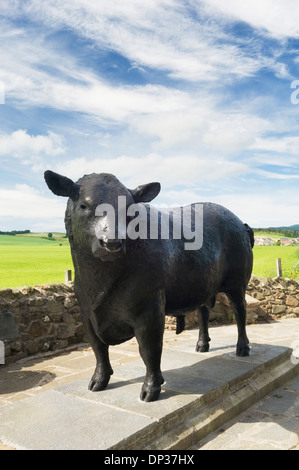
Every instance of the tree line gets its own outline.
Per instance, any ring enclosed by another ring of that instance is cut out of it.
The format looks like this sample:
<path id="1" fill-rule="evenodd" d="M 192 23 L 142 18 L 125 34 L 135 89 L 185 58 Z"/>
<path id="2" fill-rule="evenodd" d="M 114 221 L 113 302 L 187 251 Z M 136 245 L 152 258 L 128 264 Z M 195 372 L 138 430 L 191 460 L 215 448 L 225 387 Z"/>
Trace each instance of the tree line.
<path id="1" fill-rule="evenodd" d="M 11 236 L 22 234 L 26 234 L 30 233 L 30 230 L 14 230 L 12 231 L 0 231 L 0 235 L 13 235 Z"/>

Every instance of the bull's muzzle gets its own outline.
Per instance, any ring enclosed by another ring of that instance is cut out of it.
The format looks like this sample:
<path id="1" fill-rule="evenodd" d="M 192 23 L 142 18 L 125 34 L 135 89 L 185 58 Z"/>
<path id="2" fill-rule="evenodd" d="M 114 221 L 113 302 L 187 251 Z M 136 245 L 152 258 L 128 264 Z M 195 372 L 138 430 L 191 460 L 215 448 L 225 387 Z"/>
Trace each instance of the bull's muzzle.
<path id="1" fill-rule="evenodd" d="M 105 260 L 109 259 L 111 257 L 108 255 L 112 255 L 118 254 L 125 253 L 125 240 L 111 240 L 95 239 L 92 244 L 92 252 L 95 257 L 104 259 Z"/>
<path id="2" fill-rule="evenodd" d="M 123 240 L 114 240 L 116 239 L 110 240 L 106 240 L 100 239 L 102 240 L 99 240 L 101 247 L 105 249 L 106 251 L 111 252 L 117 252 L 121 250 L 123 246 Z"/>

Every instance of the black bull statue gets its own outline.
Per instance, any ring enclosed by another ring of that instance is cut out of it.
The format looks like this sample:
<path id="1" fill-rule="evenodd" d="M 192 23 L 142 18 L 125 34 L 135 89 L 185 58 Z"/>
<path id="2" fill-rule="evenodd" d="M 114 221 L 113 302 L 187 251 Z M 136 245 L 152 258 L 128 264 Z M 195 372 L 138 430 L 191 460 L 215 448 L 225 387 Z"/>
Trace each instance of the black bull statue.
<path id="1" fill-rule="evenodd" d="M 183 217 L 174 217 L 183 214 L 183 208 L 159 210 L 146 203 L 155 198 L 160 191 L 160 183 L 148 183 L 130 191 L 115 176 L 106 173 L 86 175 L 75 182 L 66 177 L 50 171 L 45 171 L 46 184 L 55 195 L 68 197 L 65 220 L 75 271 L 74 289 L 97 363 L 88 388 L 93 391 L 106 389 L 113 371 L 110 364 L 108 351 L 109 345 L 121 344 L 135 336 L 138 342 L 140 354 L 146 366 L 146 375 L 141 391 L 141 400 L 153 401 L 158 399 L 163 381 L 160 365 L 162 350 L 165 314 L 177 316 L 177 334 L 184 330 L 184 316 L 188 311 L 198 308 L 199 334 L 196 351 L 208 352 L 210 339 L 208 332 L 209 309 L 215 304 L 215 297 L 218 292 L 226 292 L 233 309 L 238 327 L 237 355 L 244 356 L 250 354 L 246 332 L 246 314 L 245 291 L 251 275 L 253 259 L 253 232 L 247 224 L 243 224 L 235 215 L 222 206 L 211 203 L 194 204 L 189 206 L 190 223 L 188 240 L 185 234 Z M 168 236 L 162 237 L 162 220 L 173 220 L 168 229 Z M 190 233 L 195 240 L 198 234 L 197 245 L 190 244 Z M 135 212 L 143 214 L 143 219 L 134 219 Z M 149 228 L 154 216 L 158 222 Z M 129 233 L 129 224 L 136 228 Z M 118 213 L 121 202 L 123 213 Z M 109 207 L 113 209 L 108 218 Z M 181 230 L 178 237 L 178 223 Z"/>

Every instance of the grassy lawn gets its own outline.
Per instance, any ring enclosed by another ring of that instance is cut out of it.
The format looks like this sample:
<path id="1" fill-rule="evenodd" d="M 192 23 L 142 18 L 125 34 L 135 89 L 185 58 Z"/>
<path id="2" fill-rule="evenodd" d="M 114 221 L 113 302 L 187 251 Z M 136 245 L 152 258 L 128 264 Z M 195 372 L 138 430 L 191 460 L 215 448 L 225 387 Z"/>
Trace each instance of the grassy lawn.
<path id="1" fill-rule="evenodd" d="M 253 274 L 260 277 L 273 277 L 277 276 L 276 267 L 276 259 L 281 257 L 282 267 L 282 273 L 284 277 L 299 279 L 299 246 L 255 246 L 253 250 L 254 258 Z"/>
<path id="2" fill-rule="evenodd" d="M 17 235 L 19 236 L 0 235 L 0 288 L 13 288 L 28 285 L 32 286 L 35 285 L 49 283 L 64 282 L 64 270 L 73 268 L 68 240 L 61 238 L 54 240 L 43 239 L 37 236 Z M 58 235 L 53 233 L 53 237 Z"/>
<path id="3" fill-rule="evenodd" d="M 31 286 L 49 283 L 64 282 L 64 270 L 73 268 L 68 240 L 61 234 L 53 233 L 54 240 L 45 239 L 40 237 L 47 237 L 47 233 L 43 234 L 33 234 L 12 236 L 6 235 L 0 235 L 0 288 L 10 288 L 21 287 L 27 285 Z M 282 264 L 283 276 L 291 278 L 299 279 L 299 246 L 255 246 L 253 250 L 254 256 L 254 263 L 253 274 L 262 277 L 276 277 L 276 258 L 281 258 Z"/>

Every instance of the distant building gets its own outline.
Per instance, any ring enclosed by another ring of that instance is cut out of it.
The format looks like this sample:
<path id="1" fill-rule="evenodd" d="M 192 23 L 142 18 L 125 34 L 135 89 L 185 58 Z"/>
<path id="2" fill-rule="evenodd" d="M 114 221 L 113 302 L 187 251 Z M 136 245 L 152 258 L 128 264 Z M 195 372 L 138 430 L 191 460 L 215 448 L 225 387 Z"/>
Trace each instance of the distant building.
<path id="1" fill-rule="evenodd" d="M 255 238 L 255 245 L 258 246 L 262 246 L 266 245 L 271 246 L 269 245 L 274 245 L 274 241 L 273 239 L 269 237 L 264 237 L 258 236 L 256 237 Z"/>
<path id="2" fill-rule="evenodd" d="M 292 240 L 287 238 L 280 238 L 279 241 L 280 239 L 281 246 L 289 246 L 293 244 Z"/>

